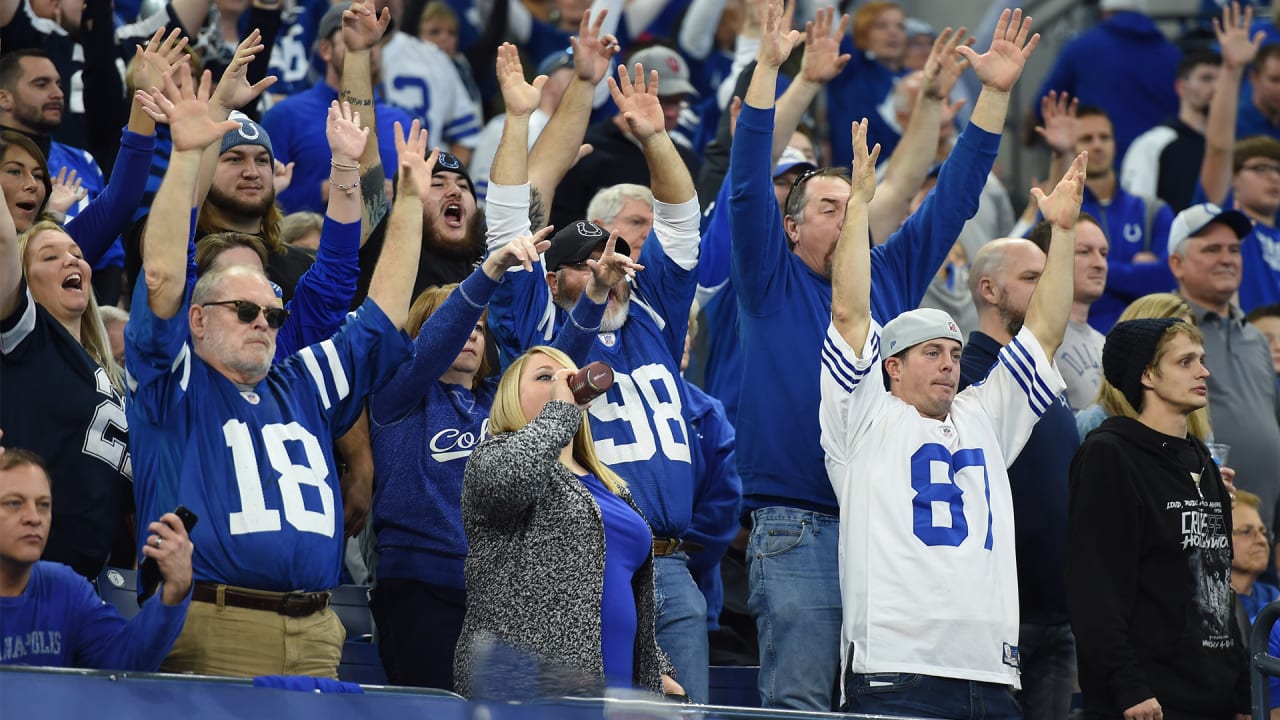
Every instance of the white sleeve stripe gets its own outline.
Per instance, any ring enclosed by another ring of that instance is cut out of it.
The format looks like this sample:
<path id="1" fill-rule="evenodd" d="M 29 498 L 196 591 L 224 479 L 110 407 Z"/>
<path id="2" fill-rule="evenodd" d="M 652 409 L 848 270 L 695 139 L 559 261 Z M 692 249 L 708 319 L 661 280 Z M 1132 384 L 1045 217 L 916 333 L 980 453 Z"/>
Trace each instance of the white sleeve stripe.
<path id="1" fill-rule="evenodd" d="M 304 365 L 311 375 L 314 383 L 316 385 L 323 407 L 327 410 L 331 408 L 331 404 L 324 379 L 320 369 L 312 347 L 306 347 L 299 351 L 298 355 L 302 360 Z"/>
<path id="2" fill-rule="evenodd" d="M 849 364 L 829 338 L 824 344 L 821 353 L 821 362 L 835 381 L 847 392 L 852 393 L 865 378 L 878 359 L 878 353 L 873 351 L 871 362 L 866 368 L 860 369 Z"/>
<path id="3" fill-rule="evenodd" d="M 190 346 L 184 343 L 171 368 L 171 372 L 176 372 L 180 365 L 182 369 L 182 375 L 179 384 L 182 391 L 187 391 L 190 377 L 191 366 L 190 365 Z"/>
<path id="4" fill-rule="evenodd" d="M 833 365 L 827 345 L 825 343 L 821 353 L 821 363 L 833 380 L 847 393 L 852 393 L 856 387 L 857 381 L 850 378 Z"/>
<path id="5" fill-rule="evenodd" d="M 843 353 L 837 344 L 828 336 L 824 342 L 824 352 L 828 353 L 834 363 L 842 372 L 842 374 L 852 380 L 859 379 L 867 373 L 870 369 L 870 365 L 860 369 L 855 362 L 850 361 Z M 873 348 L 873 362 L 875 353 Z"/>
<path id="6" fill-rule="evenodd" d="M 1046 409 L 1055 403 L 1055 394 L 1044 379 L 1036 369 L 1035 358 L 1024 344 L 1015 337 L 1012 343 L 1028 368 L 1033 384 L 1038 390 Z"/>
<path id="7" fill-rule="evenodd" d="M 320 346 L 323 350 L 332 374 L 339 402 L 345 399 L 350 393 L 350 382 L 346 371 L 339 357 L 333 339 L 329 339 L 322 342 Z"/>
<path id="8" fill-rule="evenodd" d="M 1029 367 L 1025 348 L 1020 345 L 1016 339 L 1003 349 L 999 355 L 1001 361 L 1027 396 L 1031 408 L 1038 417 L 1052 402 L 1052 395 L 1042 381 L 1034 371 L 1034 363 Z"/>
<path id="9" fill-rule="evenodd" d="M 26 307 L 21 317 L 15 327 L 8 331 L 0 334 L 0 351 L 6 354 L 11 352 L 34 331 L 36 323 L 36 305 L 28 287 L 26 291 Z"/>

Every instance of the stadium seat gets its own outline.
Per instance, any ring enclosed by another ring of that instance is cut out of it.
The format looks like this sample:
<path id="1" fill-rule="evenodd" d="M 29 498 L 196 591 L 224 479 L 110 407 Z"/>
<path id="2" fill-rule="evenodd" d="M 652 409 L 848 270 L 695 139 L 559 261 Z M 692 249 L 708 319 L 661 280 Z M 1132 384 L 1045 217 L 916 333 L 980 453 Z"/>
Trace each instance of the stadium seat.
<path id="1" fill-rule="evenodd" d="M 709 703 L 713 705 L 757 708 L 761 706 L 757 682 L 759 671 L 759 666 L 710 666 L 709 671 Z"/>
<path id="2" fill-rule="evenodd" d="M 124 569 L 107 567 L 101 572 L 97 579 L 97 589 L 101 598 L 115 607 L 124 618 L 129 619 L 135 616 L 139 611 L 136 590 L 136 571 L 131 569 Z"/>
<path id="3" fill-rule="evenodd" d="M 339 680 L 367 685 L 387 685 L 388 681 L 380 657 L 377 645 L 366 641 L 349 641 L 345 642 L 338 670 Z"/>
<path id="4" fill-rule="evenodd" d="M 372 643 L 374 639 L 374 629 L 372 613 L 369 608 L 369 587 L 364 585 L 341 585 L 332 592 L 330 605 L 341 620 L 346 630 L 346 637 L 348 642 Z"/>

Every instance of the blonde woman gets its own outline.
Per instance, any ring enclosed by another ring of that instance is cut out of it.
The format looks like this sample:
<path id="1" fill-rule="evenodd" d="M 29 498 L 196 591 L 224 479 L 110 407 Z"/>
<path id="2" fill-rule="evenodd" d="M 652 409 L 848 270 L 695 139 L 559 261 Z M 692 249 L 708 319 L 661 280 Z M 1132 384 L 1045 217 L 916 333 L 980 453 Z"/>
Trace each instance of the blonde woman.
<path id="1" fill-rule="evenodd" d="M 48 473 L 59 490 L 54 525 L 43 559 L 65 563 L 87 578 L 95 578 L 107 561 L 114 541 L 126 533 L 126 520 L 133 510 L 127 424 L 124 411 L 122 373 L 113 356 L 92 288 L 92 271 L 78 244 L 62 227 L 50 221 L 37 221 L 19 239 L 8 204 L 0 191 L 0 349 L 4 353 L 0 375 L 0 425 L 7 430 L 6 441 L 48 458 Z"/>
<path id="2" fill-rule="evenodd" d="M 455 690 L 469 697 L 530 698 L 536 696 L 600 693 L 606 685 L 684 692 L 669 678 L 671 663 L 656 644 L 652 536 L 623 481 L 598 458 L 583 408 L 576 405 L 567 379 L 577 370 L 570 358 L 554 348 L 539 346 L 515 359 L 499 382 L 490 417 L 491 438 L 474 450 L 465 470 L 461 512 L 469 546 L 465 567 L 467 588 L 466 613 L 455 657 Z"/>

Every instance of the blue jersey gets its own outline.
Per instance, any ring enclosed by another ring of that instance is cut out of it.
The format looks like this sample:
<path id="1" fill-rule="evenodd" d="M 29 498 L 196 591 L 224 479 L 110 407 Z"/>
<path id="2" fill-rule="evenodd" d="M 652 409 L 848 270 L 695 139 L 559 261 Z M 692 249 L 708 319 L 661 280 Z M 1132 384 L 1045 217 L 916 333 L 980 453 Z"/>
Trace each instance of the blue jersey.
<path id="1" fill-rule="evenodd" d="M 730 181 L 730 217 L 732 229 L 731 280 L 737 296 L 743 373 L 736 424 L 742 444 L 737 453 L 744 492 L 744 511 L 777 504 L 836 514 L 836 498 L 827 477 L 818 424 L 820 350 L 830 319 L 831 281 L 814 272 L 780 241 L 784 236 L 781 213 L 773 191 L 770 157 L 774 111 L 743 106 L 731 150 Z M 936 188 L 888 241 L 871 249 L 871 311 L 874 318 L 886 320 L 917 307 L 965 222 L 977 212 L 979 197 L 998 150 L 1001 136 L 971 125 L 964 130 L 940 171 Z"/>
<path id="2" fill-rule="evenodd" d="M 324 159 L 331 157 L 325 123 L 319 121 L 324 117 L 331 102 L 338 99 L 338 92 L 322 80 L 313 86 L 278 103 L 263 116 L 262 125 L 271 139 L 275 158 L 283 163 L 296 162 L 291 185 L 277 196 L 277 201 L 284 213 L 304 211 L 326 213 L 326 204 L 321 190 L 329 181 L 331 167 Z M 380 159 L 389 176 L 394 174 L 399 166 L 396 152 L 394 122 L 399 121 L 407 129 L 413 120 L 404 110 L 375 101 Z"/>
<path id="3" fill-rule="evenodd" d="M 27 586 L 19 596 L 0 598 L 0 664 L 143 671 L 156 671 L 182 630 L 186 618 L 190 597 L 173 606 L 166 605 L 157 598 L 143 604 L 138 614 L 127 622 L 113 606 L 102 601 L 87 580 L 63 564 L 41 561 L 33 565 Z"/>
<path id="4" fill-rule="evenodd" d="M 1255 223 L 1253 233 L 1245 238 L 1241 246 L 1243 272 L 1238 294 L 1240 308 L 1246 313 L 1260 306 L 1280 303 L 1280 229 Z"/>
<path id="5" fill-rule="evenodd" d="M 697 203 L 665 207 L 692 214 L 692 228 L 687 237 L 664 228 L 661 205 L 655 212 L 655 226 L 643 248 L 639 262 L 647 268 L 637 275 L 628 318 L 619 330 L 599 333 L 585 360 L 602 360 L 615 371 L 614 387 L 590 405 L 591 428 L 599 458 L 629 483 L 634 497 L 657 536 L 681 537 L 689 524 L 695 488 L 688 427 L 683 414 L 684 383 L 679 369 L 696 281 L 695 269 L 684 267 L 664 252 L 663 241 L 674 247 L 697 243 Z M 506 363 L 530 346 L 549 343 L 568 315 L 554 303 L 539 262 L 533 273 L 509 273 L 490 303 L 490 323 Z M 491 207 L 501 186 L 490 184 Z"/>
<path id="6" fill-rule="evenodd" d="M 312 50 L 317 41 L 318 23 L 330 5 L 329 0 L 306 0 L 284 11 L 281 20 L 281 30 L 271 51 L 267 74 L 276 76 L 278 80 L 269 91 L 274 95 L 293 95 L 305 91 L 313 85 L 313 76 L 323 77 L 323 67 L 315 67 L 312 60 Z"/>
<path id="7" fill-rule="evenodd" d="M 196 356 L 189 341 L 187 307 L 166 321 L 150 313 L 146 283 L 139 283 L 134 294 L 133 314 L 126 330 L 126 364 L 130 377 L 129 418 L 134 427 L 135 496 L 140 518 L 154 518 L 182 503 L 203 519 L 192 534 L 194 579 L 270 591 L 319 591 L 337 586 L 344 540 L 342 498 L 336 471 L 332 466 L 333 435 L 355 421 L 371 388 L 379 385 L 411 354 L 406 335 L 395 328 L 372 300 L 366 300 L 337 334 L 272 367 L 266 378 L 250 388 L 239 387 Z"/>

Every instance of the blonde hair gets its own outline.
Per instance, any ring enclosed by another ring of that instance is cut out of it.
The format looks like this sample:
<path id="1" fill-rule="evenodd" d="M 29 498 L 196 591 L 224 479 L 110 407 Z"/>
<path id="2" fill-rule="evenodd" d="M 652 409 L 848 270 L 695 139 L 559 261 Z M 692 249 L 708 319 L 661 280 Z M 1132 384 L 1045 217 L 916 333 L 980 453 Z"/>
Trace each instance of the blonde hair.
<path id="1" fill-rule="evenodd" d="M 1110 383 L 1104 373 L 1098 396 L 1098 402 L 1109 416 L 1121 416 L 1138 420 L 1139 413 L 1120 390 Z M 1193 323 L 1181 322 L 1172 325 L 1166 329 L 1157 344 L 1155 353 L 1145 369 L 1158 374 L 1158 365 L 1167 352 L 1170 341 L 1179 334 L 1184 335 L 1195 342 L 1203 344 L 1203 335 Z M 1203 441 L 1207 441 L 1212 434 L 1207 408 L 1201 408 L 1189 414 L 1187 420 L 1188 432 Z M 1176 314 L 1163 317 L 1178 317 Z M 1133 317 L 1129 319 L 1143 319 Z"/>
<path id="2" fill-rule="evenodd" d="M 124 393 L 123 369 L 115 362 L 106 328 L 92 287 L 86 283 L 84 288 L 88 301 L 87 306 L 81 316 L 79 341 L 91 358 L 105 370 L 112 385 L 120 393 Z M 30 240 L 42 232 L 49 231 L 56 232 L 71 237 L 61 226 L 51 220 L 42 220 L 35 223 L 19 236 L 19 252 L 22 259 L 24 279 L 27 275 L 28 263 L 27 251 Z"/>
<path id="3" fill-rule="evenodd" d="M 547 346 L 537 346 L 528 350 L 511 364 L 504 373 L 499 383 L 490 413 L 490 430 L 493 436 L 518 430 L 528 424 L 529 419 L 525 418 L 520 399 L 520 387 L 523 368 L 534 355 L 544 355 L 571 371 L 579 369 L 568 355 L 555 348 Z M 619 495 L 627 484 L 598 458 L 590 430 L 590 423 L 584 418 L 573 440 L 573 457 L 596 476 L 612 492 Z"/>
<path id="4" fill-rule="evenodd" d="M 405 331 L 415 340 L 420 333 L 423 325 L 439 308 L 452 293 L 460 286 L 457 282 L 445 285 L 429 287 L 421 292 L 410 307 L 405 326 Z M 480 365 L 473 379 L 471 388 L 473 392 L 478 391 L 485 381 L 489 374 L 489 366 L 487 353 L 480 356 Z M 480 319 L 484 321 L 487 317 L 487 309 L 482 312 Z"/>

